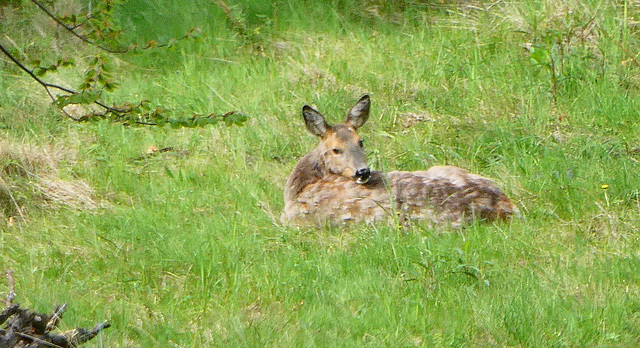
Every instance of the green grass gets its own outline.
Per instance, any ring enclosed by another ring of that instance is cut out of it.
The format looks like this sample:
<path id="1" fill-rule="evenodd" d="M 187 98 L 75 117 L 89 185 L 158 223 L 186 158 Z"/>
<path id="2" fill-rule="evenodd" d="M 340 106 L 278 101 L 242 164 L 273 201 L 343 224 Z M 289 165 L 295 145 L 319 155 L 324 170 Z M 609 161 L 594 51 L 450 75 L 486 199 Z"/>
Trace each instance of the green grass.
<path id="1" fill-rule="evenodd" d="M 240 111 L 252 117 L 243 127 L 165 128 L 123 126 L 108 122 L 74 123 L 53 111 L 42 89 L 3 58 L 0 70 L 0 146 L 12 146 L 13 157 L 0 153 L 0 217 L 0 269 L 14 270 L 18 303 L 47 312 L 57 303 L 69 304 L 62 327 L 89 326 L 107 318 L 113 325 L 87 347 L 210 346 L 636 346 L 640 336 L 640 183 L 639 68 L 627 55 L 640 47 L 633 21 L 640 13 L 635 6 L 596 2 L 540 2 L 539 6 L 523 2 L 490 2 L 449 4 L 328 1 L 304 5 L 301 1 L 241 3 L 241 16 L 256 34 L 242 39 L 213 3 L 166 1 L 125 3 L 117 15 L 130 40 L 165 40 L 198 25 L 203 31 L 201 42 L 183 42 L 175 48 L 119 57 L 116 63 L 120 88 L 108 99 L 117 102 L 147 99 L 183 114 Z M 503 224 L 474 225 L 460 231 L 436 232 L 417 225 L 404 229 L 384 225 L 321 229 L 280 226 L 283 186 L 296 161 L 316 144 L 299 116 L 302 105 L 312 104 L 336 123 L 363 93 L 372 94 L 372 117 L 362 130 L 372 165 L 380 169 L 420 170 L 433 165 L 457 165 L 495 179 L 521 209 L 524 218 Z M 50 55 L 45 39 L 58 38 L 63 54 L 75 56 L 79 68 L 93 51 L 35 21 L 40 31 L 31 28 L 29 1 L 20 10 L 6 11 L 0 29 L 28 56 Z M 42 196 L 33 177 L 10 170 L 13 162 L 49 179 L 82 180 L 92 188 L 97 209 L 77 208 Z M 550 72 L 530 59 L 525 42 L 550 51 L 558 67 L 557 105 L 553 103 Z M 550 41 L 555 34 L 571 37 L 562 54 Z M 66 69 L 57 78 L 80 79 L 82 70 Z M 176 150 L 145 157 L 148 147 L 172 147 Z M 16 199 L 29 222 L 22 222 L 6 191 Z M 14 154 L 27 147 L 44 159 Z M 8 287 L 0 281 L 0 296 Z M 586 24 L 585 32 L 571 31 Z"/>

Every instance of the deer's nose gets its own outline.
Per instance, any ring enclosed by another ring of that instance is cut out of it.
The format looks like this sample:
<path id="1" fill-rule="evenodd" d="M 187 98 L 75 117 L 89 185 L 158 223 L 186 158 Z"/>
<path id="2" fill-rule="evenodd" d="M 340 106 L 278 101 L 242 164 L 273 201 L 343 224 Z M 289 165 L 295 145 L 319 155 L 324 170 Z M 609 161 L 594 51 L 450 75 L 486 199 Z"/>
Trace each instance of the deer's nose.
<path id="1" fill-rule="evenodd" d="M 359 184 L 363 184 L 368 182 L 371 176 L 371 173 L 369 168 L 364 168 L 357 170 L 355 174 L 356 182 Z"/>

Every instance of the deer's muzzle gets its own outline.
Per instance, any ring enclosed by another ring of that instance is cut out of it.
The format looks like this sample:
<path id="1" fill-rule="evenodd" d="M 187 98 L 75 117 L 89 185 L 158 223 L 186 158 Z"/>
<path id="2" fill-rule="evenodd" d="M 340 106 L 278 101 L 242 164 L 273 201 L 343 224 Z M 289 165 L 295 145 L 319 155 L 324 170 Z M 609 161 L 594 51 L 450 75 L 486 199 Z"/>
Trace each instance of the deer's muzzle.
<path id="1" fill-rule="evenodd" d="M 357 185 L 358 184 L 366 184 L 369 180 L 371 177 L 371 172 L 369 168 L 363 168 L 358 170 L 357 170 L 354 177 L 355 177 Z"/>

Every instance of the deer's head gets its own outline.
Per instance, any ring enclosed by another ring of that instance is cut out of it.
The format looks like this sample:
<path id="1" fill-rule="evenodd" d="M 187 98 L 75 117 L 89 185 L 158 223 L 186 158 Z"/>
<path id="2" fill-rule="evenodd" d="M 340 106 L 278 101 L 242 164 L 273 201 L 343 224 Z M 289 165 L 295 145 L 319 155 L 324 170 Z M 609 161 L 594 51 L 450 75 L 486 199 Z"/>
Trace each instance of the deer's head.
<path id="1" fill-rule="evenodd" d="M 362 138 L 357 134 L 357 130 L 368 120 L 370 108 L 370 97 L 366 94 L 350 109 L 344 122 L 333 126 L 329 125 L 321 114 L 309 106 L 305 105 L 302 110 L 306 126 L 309 131 L 320 138 L 318 149 L 324 170 L 330 173 L 352 178 L 359 184 L 367 183 L 372 175 L 367 163 Z"/>

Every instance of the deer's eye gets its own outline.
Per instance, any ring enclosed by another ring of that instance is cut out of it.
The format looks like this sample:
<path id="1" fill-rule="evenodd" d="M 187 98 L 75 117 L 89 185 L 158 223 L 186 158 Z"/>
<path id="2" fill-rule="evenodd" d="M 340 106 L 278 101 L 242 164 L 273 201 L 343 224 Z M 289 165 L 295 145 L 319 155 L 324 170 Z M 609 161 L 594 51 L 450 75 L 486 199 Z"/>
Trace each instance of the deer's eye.
<path id="1" fill-rule="evenodd" d="M 337 148 L 335 148 L 331 151 L 335 154 L 341 154 L 342 152 L 342 150 Z"/>
<path id="2" fill-rule="evenodd" d="M 359 147 L 363 148 L 364 144 L 363 140 L 359 140 L 358 144 L 359 146 Z"/>

